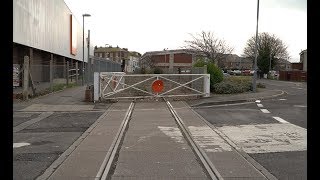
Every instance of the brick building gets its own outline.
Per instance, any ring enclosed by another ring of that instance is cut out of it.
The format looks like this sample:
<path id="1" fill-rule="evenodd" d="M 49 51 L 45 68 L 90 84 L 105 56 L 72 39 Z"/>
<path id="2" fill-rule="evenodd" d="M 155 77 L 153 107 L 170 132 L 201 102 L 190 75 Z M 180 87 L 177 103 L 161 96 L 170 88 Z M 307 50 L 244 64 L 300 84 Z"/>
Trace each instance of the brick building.
<path id="1" fill-rule="evenodd" d="M 225 70 L 232 69 L 240 69 L 238 70 L 252 69 L 253 64 L 253 60 L 249 58 L 241 57 L 235 54 L 225 54 L 222 58 L 218 63 L 218 66 L 222 69 L 227 69 Z"/>
<path id="2" fill-rule="evenodd" d="M 122 60 L 128 60 L 129 58 L 129 52 L 127 48 L 121 48 L 117 46 L 118 47 L 114 47 L 111 46 L 107 47 L 95 47 L 94 50 L 94 56 L 98 57 L 107 58 L 113 61 L 120 63 L 122 63 Z"/>
<path id="3" fill-rule="evenodd" d="M 142 57 L 141 56 L 140 65 L 142 68 L 157 67 L 158 67 L 162 69 L 164 73 L 176 73 L 180 70 L 182 72 L 190 72 L 192 67 L 196 60 L 196 58 L 195 54 L 191 52 L 184 49 L 178 49 L 174 50 L 152 51 L 144 53 Z"/>

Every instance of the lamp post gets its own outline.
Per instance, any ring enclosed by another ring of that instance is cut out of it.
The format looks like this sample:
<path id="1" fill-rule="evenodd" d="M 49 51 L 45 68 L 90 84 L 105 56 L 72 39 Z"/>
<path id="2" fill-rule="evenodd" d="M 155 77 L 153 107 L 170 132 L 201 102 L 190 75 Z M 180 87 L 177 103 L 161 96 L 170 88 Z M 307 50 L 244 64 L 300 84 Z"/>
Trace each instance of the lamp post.
<path id="1" fill-rule="evenodd" d="M 256 33 L 256 37 L 255 50 L 255 54 L 254 69 L 253 85 L 253 91 L 255 94 L 256 90 L 256 86 L 257 72 L 257 63 L 258 49 L 257 45 L 258 41 L 258 26 L 259 10 L 259 0 L 257 2 L 257 18 Z"/>
<path id="2" fill-rule="evenodd" d="M 82 70 L 82 87 L 84 84 L 84 17 L 89 17 L 92 15 L 88 14 L 84 14 L 82 15 L 83 17 L 83 55 Z"/>

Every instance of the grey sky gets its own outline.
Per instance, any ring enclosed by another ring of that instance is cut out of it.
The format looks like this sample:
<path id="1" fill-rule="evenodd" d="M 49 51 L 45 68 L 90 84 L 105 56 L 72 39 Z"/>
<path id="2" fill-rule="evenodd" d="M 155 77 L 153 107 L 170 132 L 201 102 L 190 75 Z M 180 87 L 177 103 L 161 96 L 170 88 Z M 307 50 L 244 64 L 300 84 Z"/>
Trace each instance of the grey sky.
<path id="1" fill-rule="evenodd" d="M 241 56 L 245 45 L 248 39 L 255 35 L 256 28 L 257 0 L 133 0 L 65 0 L 66 3 L 76 17 L 80 24 L 82 24 L 82 14 L 88 13 L 93 16 L 85 18 L 85 30 L 90 29 L 91 35 L 91 43 L 98 46 L 104 46 L 108 44 L 140 52 L 163 50 L 164 48 L 173 49 L 181 48 L 184 44 L 184 40 L 188 40 L 192 37 L 188 33 L 196 34 L 203 30 L 214 32 L 217 37 L 225 40 L 230 45 L 234 47 L 234 54 Z M 290 61 L 293 62 L 299 61 L 299 53 L 303 50 L 307 48 L 307 0 L 260 0 L 259 19 L 259 32 L 268 32 L 274 34 L 281 39 L 284 43 L 288 45 L 288 51 L 291 57 Z"/>

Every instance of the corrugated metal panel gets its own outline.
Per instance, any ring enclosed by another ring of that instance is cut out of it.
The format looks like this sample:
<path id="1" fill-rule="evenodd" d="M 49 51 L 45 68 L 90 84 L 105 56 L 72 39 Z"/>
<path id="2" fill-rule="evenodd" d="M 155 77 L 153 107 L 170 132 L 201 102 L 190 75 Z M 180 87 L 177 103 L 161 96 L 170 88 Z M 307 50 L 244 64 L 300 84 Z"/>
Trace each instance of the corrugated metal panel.
<path id="1" fill-rule="evenodd" d="M 77 23 L 77 52 L 76 56 L 70 54 L 70 16 L 71 12 L 63 0 L 13 0 L 13 42 L 21 44 L 46 51 L 63 56 L 75 59 L 82 61 L 82 27 L 78 21 Z M 85 62 L 87 62 L 87 50 L 86 39 L 85 42 Z M 90 44 L 90 55 L 93 55 L 93 46 Z M 87 36 L 85 32 L 85 39 Z"/>

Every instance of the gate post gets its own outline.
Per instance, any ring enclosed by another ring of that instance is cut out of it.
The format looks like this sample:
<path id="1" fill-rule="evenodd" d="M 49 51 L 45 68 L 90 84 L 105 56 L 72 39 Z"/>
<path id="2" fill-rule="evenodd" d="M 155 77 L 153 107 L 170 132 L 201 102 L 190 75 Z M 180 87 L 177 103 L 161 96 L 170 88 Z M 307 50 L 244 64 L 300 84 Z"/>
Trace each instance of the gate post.
<path id="1" fill-rule="evenodd" d="M 24 100 L 28 100 L 29 90 L 29 58 L 28 56 L 24 56 L 24 65 L 23 63 L 24 68 L 23 66 L 24 71 L 23 78 L 24 78 L 23 81 L 23 98 Z"/>
<path id="2" fill-rule="evenodd" d="M 99 94 L 100 86 L 100 79 L 99 77 L 100 73 L 98 72 L 94 72 L 94 83 L 93 81 L 94 85 L 94 102 L 100 101 L 99 100 L 99 96 L 100 92 Z"/>
<path id="3" fill-rule="evenodd" d="M 210 74 L 205 74 L 204 79 L 204 93 L 205 93 L 204 97 L 210 97 Z"/>

